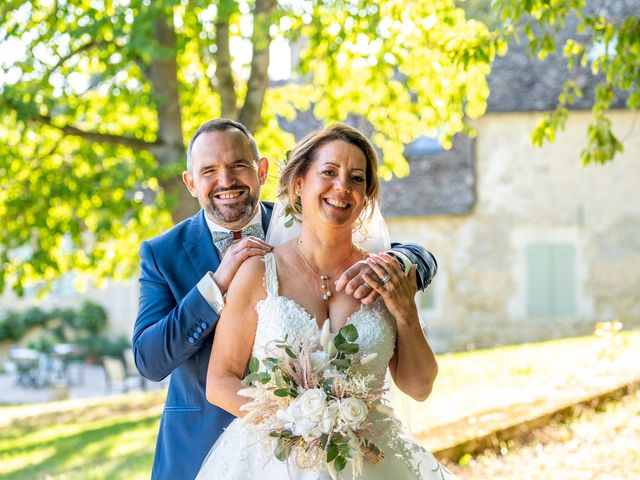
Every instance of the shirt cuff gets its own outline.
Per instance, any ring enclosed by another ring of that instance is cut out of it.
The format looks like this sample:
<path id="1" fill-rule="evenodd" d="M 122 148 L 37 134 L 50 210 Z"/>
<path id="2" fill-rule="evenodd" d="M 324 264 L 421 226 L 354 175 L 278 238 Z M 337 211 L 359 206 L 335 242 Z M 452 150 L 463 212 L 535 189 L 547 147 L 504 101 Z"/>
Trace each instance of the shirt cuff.
<path id="1" fill-rule="evenodd" d="M 404 273 L 406 277 L 410 270 L 412 263 L 409 259 L 405 254 L 395 250 L 390 250 L 385 253 L 391 254 L 397 261 Z"/>
<path id="2" fill-rule="evenodd" d="M 225 304 L 224 297 L 217 284 L 213 279 L 213 272 L 209 272 L 197 283 L 197 288 L 202 296 L 216 313 L 219 314 Z"/>

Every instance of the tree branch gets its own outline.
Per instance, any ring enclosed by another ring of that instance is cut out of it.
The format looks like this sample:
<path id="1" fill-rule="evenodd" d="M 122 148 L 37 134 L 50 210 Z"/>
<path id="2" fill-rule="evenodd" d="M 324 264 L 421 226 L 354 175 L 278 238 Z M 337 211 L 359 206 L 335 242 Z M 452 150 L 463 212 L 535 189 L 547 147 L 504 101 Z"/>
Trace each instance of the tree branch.
<path id="1" fill-rule="evenodd" d="M 44 77 L 44 81 L 47 82 L 52 73 L 56 71 L 59 68 L 67 61 L 74 56 L 95 46 L 95 47 L 108 44 L 103 41 L 98 42 L 94 40 L 92 40 L 78 47 L 78 48 L 59 58 L 58 62 L 50 69 L 46 73 Z"/>
<path id="2" fill-rule="evenodd" d="M 239 116 L 239 121 L 245 125 L 250 131 L 255 132 L 260 125 L 261 117 L 261 112 L 265 94 L 268 84 L 269 49 L 271 41 L 269 30 L 271 22 L 271 16 L 276 6 L 276 0 L 256 0 L 254 12 L 254 22 L 252 38 L 253 48 L 250 77 L 248 81 L 246 98 Z"/>
<path id="3" fill-rule="evenodd" d="M 231 59 L 229 47 L 229 15 L 224 15 L 219 17 L 215 24 L 216 34 L 216 46 L 217 50 L 215 55 L 216 63 L 215 75 L 217 79 L 218 92 L 220 96 L 222 116 L 235 119 L 238 113 L 237 100 L 234 81 L 231 66 Z"/>
<path id="4" fill-rule="evenodd" d="M 114 145 L 126 146 L 135 150 L 145 150 L 153 153 L 155 150 L 162 147 L 162 142 L 147 142 L 139 139 L 118 135 L 99 133 L 101 132 L 88 131 L 69 125 L 56 125 L 53 120 L 49 115 L 40 115 L 32 119 L 48 125 L 60 131 L 66 135 L 82 137 L 87 140 L 102 143 L 108 143 Z"/>

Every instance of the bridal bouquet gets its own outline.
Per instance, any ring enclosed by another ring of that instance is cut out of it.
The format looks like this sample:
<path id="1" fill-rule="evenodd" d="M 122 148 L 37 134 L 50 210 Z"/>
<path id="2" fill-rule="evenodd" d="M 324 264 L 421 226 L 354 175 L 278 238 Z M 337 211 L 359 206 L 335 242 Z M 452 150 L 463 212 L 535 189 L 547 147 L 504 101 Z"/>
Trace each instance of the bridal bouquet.
<path id="1" fill-rule="evenodd" d="M 355 477 L 361 472 L 363 461 L 377 463 L 382 460 L 383 454 L 370 439 L 379 434 L 384 418 L 389 409 L 380 402 L 384 390 L 370 388 L 374 376 L 360 373 L 358 367 L 374 359 L 377 354 L 358 356 L 359 346 L 356 342 L 358 335 L 356 327 L 350 324 L 342 327 L 332 341 L 328 319 L 323 326 L 319 347 L 285 337 L 282 341 L 276 342 L 269 356 L 260 361 L 255 357 L 250 360 L 249 373 L 242 382 L 246 386 L 237 393 L 253 399 L 241 408 L 247 413 L 243 420 L 261 433 L 264 439 L 272 440 L 276 458 L 283 462 L 293 458 L 299 468 L 306 469 L 326 468 L 333 478 L 349 464 Z"/>

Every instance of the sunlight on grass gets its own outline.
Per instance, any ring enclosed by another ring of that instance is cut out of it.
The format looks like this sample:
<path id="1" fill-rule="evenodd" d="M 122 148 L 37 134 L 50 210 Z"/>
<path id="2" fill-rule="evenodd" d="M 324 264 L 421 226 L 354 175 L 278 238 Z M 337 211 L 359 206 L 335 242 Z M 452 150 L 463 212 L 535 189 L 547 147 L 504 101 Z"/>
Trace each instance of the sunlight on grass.
<path id="1" fill-rule="evenodd" d="M 585 389 L 613 387 L 622 378 L 640 378 L 640 331 L 619 332 L 615 340 L 591 336 L 556 340 L 545 342 L 507 346 L 494 349 L 446 354 L 437 357 L 440 369 L 432 394 L 426 402 L 420 403 L 409 400 L 413 432 L 419 434 L 435 426 L 451 423 L 459 419 L 518 404 L 544 402 L 550 398 L 562 398 L 576 394 L 569 386 L 579 385 Z"/>
<path id="2" fill-rule="evenodd" d="M 640 391 L 616 401 L 607 403 L 602 411 L 585 411 L 579 416 L 565 423 L 553 423 L 531 433 L 525 441 L 515 440 L 505 446 L 505 451 L 501 456 L 494 452 L 487 452 L 475 457 L 467 456 L 463 465 L 449 465 L 461 480 L 472 480 L 481 479 L 504 480 L 523 479 L 538 480 L 615 479 L 640 479 L 640 452 L 637 447 L 640 436 Z"/>
<path id="3" fill-rule="evenodd" d="M 37 429 L 30 434 L 22 435 L 34 428 L 32 417 L 13 423 L 10 436 L 1 440 L 2 476 L 7 479 L 41 478 L 51 479 L 148 478 L 159 419 L 157 412 L 133 407 L 128 414 L 107 414 L 106 418 L 82 421 L 82 417 L 91 416 L 82 411 L 77 415 L 47 416 L 48 422 L 37 422 Z M 2 438 L 7 429 L 3 429 Z"/>
<path id="4" fill-rule="evenodd" d="M 4 475 L 12 472 L 19 471 L 31 465 L 44 463 L 48 459 L 56 454 L 56 448 L 52 446 L 48 447 L 41 446 L 38 450 L 24 454 L 11 456 L 11 452 L 7 455 L 4 454 L 0 455 L 0 474 Z"/>
<path id="5" fill-rule="evenodd" d="M 640 379 L 640 331 L 621 332 L 613 340 L 594 336 L 442 355 L 438 357 L 440 372 L 431 396 L 425 403 L 407 402 L 413 434 L 425 433 L 425 442 L 430 441 L 428 429 L 467 418 L 470 423 L 492 417 L 497 409 L 523 405 L 546 405 L 548 398 L 570 398 L 579 390 L 593 387 L 604 388 L 627 377 Z M 157 394 L 133 394 L 97 400 L 60 402 L 37 406 L 3 407 L 0 431 L 0 476 L 5 480 L 140 480 L 149 478 L 160 416 L 164 397 Z M 569 442 L 578 433 L 587 439 L 592 435 L 589 426 L 577 423 L 558 436 Z"/>

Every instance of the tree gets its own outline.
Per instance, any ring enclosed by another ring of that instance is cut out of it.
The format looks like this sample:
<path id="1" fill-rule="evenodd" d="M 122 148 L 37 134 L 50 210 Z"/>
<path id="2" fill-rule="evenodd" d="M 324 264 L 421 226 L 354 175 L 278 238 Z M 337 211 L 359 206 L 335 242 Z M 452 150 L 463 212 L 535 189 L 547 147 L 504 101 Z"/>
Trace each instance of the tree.
<path id="1" fill-rule="evenodd" d="M 636 0 L 621 0 L 613 2 L 578 0 L 495 0 L 495 8 L 501 21 L 505 41 L 519 41 L 523 32 L 528 42 L 527 48 L 531 56 L 537 56 L 542 62 L 550 54 L 560 48 L 567 61 L 568 75 L 555 110 L 542 116 L 532 134 L 533 144 L 540 146 L 546 141 L 553 142 L 557 131 L 563 129 L 571 107 L 583 94 L 582 90 L 570 74 L 578 69 L 590 68 L 592 74 L 598 76 L 587 134 L 587 143 L 581 152 L 582 164 L 610 162 L 623 148 L 622 142 L 612 131 L 611 122 L 607 114 L 617 96 L 626 97 L 625 104 L 629 109 L 637 111 L 640 107 L 640 92 L 638 85 L 640 74 L 640 3 Z M 561 46 L 556 43 L 556 35 L 560 29 L 568 28 L 575 25 L 575 31 Z"/>
<path id="2" fill-rule="evenodd" d="M 67 271 L 84 272 L 94 278 L 129 278 L 137 269 L 137 249 L 141 239 L 152 236 L 196 209 L 179 178 L 185 159 L 185 142 L 201 122 L 220 115 L 238 119 L 255 132 L 260 148 L 272 159 L 280 159 L 293 144 L 293 137 L 279 128 L 278 116 L 293 120 L 297 111 L 313 108 L 314 114 L 325 122 L 344 121 L 350 113 L 366 117 L 374 129 L 373 140 L 384 154 L 381 175 L 407 174 L 402 146 L 423 133 L 440 136 L 446 146 L 455 132 L 471 131 L 464 121 L 483 114 L 488 94 L 485 78 L 501 41 L 480 22 L 467 20 L 452 0 L 424 2 L 349 0 L 217 0 L 65 0 L 33 2 L 7 0 L 0 7 L 0 49 L 3 59 L 0 71 L 0 218 L 0 292 L 7 284 L 20 293 L 27 282 L 50 281 Z M 278 40 L 302 47 L 293 82 L 269 82 L 268 69 Z"/>

